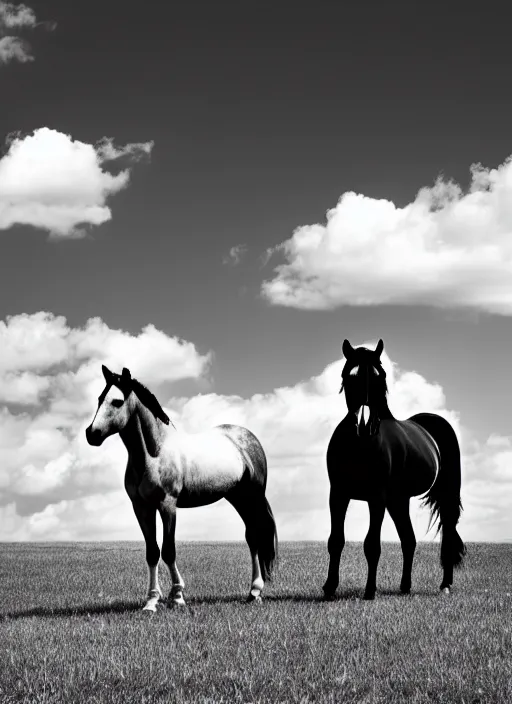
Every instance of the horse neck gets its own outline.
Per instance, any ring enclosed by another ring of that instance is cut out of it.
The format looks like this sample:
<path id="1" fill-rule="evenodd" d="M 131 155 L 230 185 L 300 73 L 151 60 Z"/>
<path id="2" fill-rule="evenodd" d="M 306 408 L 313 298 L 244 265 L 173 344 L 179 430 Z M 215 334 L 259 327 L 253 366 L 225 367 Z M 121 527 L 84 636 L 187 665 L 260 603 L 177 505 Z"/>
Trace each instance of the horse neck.
<path id="1" fill-rule="evenodd" d="M 373 419 L 383 420 L 387 420 L 389 419 L 394 420 L 394 417 L 389 409 L 386 397 L 385 397 L 377 402 L 371 404 L 369 408 L 370 412 L 369 420 L 375 420 Z M 359 406 L 351 411 L 356 418 L 356 423 L 360 407 Z"/>
<path id="2" fill-rule="evenodd" d="M 125 428 L 120 434 L 129 454 L 134 457 L 140 459 L 146 459 L 148 455 L 154 458 L 158 456 L 165 438 L 169 431 L 174 426 L 167 426 L 162 422 L 137 399 L 132 415 Z"/>
<path id="3" fill-rule="evenodd" d="M 371 413 L 378 417 L 380 421 L 381 420 L 394 419 L 394 417 L 389 409 L 386 396 L 376 404 L 372 404 Z"/>

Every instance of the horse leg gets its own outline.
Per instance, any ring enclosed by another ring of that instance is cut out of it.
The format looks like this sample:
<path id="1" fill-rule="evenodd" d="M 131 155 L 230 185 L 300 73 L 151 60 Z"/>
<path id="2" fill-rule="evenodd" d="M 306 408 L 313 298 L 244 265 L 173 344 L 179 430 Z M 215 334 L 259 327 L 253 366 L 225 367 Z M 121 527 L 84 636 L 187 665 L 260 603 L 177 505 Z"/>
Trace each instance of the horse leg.
<path id="1" fill-rule="evenodd" d="M 453 582 L 454 567 L 459 565 L 465 555 L 466 549 L 456 529 L 456 524 L 453 520 L 447 520 L 444 510 L 441 516 L 441 562 L 443 569 L 443 578 L 440 587 L 441 591 L 445 594 L 450 594 Z"/>
<path id="2" fill-rule="evenodd" d="M 156 538 L 156 508 L 139 499 L 132 500 L 133 509 L 142 531 L 146 545 L 146 557 L 149 573 L 149 583 L 146 603 L 142 611 L 155 612 L 157 604 L 162 596 L 158 579 L 158 565 L 160 556 L 160 552 Z"/>
<path id="3" fill-rule="evenodd" d="M 234 493 L 225 497 L 233 506 L 239 514 L 243 521 L 246 527 L 245 537 L 250 551 L 252 567 L 252 573 L 251 588 L 246 602 L 261 602 L 264 583 L 258 555 L 258 538 L 257 533 L 258 527 L 252 505 L 252 499 L 241 493 Z"/>
<path id="4" fill-rule="evenodd" d="M 344 495 L 340 496 L 336 494 L 331 486 L 329 503 L 331 518 L 331 532 L 328 541 L 328 551 L 330 558 L 327 579 L 323 587 L 324 594 L 326 599 L 332 598 L 338 586 L 339 580 L 339 569 L 341 556 L 345 543 L 344 524 L 350 498 Z"/>
<path id="5" fill-rule="evenodd" d="M 403 594 L 409 594 L 411 589 L 413 560 L 416 547 L 416 540 L 410 517 L 410 499 L 407 497 L 395 497 L 387 501 L 387 509 L 395 525 L 401 543 L 403 558 L 403 570 L 400 589 Z"/>
<path id="6" fill-rule="evenodd" d="M 252 576 L 251 587 L 247 602 L 262 602 L 262 593 L 264 586 L 264 582 L 259 561 L 257 545 L 257 537 L 255 533 L 256 528 L 249 521 L 246 525 L 246 540 L 250 551 L 252 566 Z"/>
<path id="7" fill-rule="evenodd" d="M 449 526 L 441 525 L 441 561 L 443 569 L 443 575 L 442 582 L 440 586 L 440 590 L 447 595 L 451 592 L 453 582 L 454 566 L 453 554 L 457 555 L 459 548 L 462 542 L 455 528 Z M 462 547 L 462 555 L 466 550 Z"/>
<path id="8" fill-rule="evenodd" d="M 453 565 L 448 565 L 443 568 L 443 577 L 440 589 L 444 594 L 450 594 L 453 582 Z"/>
<path id="9" fill-rule="evenodd" d="M 163 527 L 162 557 L 163 561 L 167 564 L 170 574 L 172 586 L 169 595 L 169 602 L 174 605 L 181 606 L 185 605 L 183 594 L 185 583 L 178 570 L 176 563 L 175 529 L 176 527 L 176 499 L 167 496 L 159 505 L 159 512 L 161 516 Z"/>
<path id="10" fill-rule="evenodd" d="M 385 501 L 380 499 L 368 501 L 370 513 L 370 524 L 368 533 L 364 542 L 364 551 L 368 565 L 368 574 L 366 587 L 364 597 L 365 600 L 373 600 L 376 592 L 376 580 L 377 570 L 381 552 L 381 529 L 385 511 Z"/>

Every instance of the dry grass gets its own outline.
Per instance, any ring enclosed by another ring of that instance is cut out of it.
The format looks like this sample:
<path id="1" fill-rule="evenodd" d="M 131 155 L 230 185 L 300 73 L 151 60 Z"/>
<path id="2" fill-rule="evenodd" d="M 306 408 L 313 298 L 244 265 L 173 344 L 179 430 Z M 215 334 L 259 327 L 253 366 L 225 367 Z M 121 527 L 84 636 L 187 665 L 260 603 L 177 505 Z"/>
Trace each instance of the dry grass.
<path id="1" fill-rule="evenodd" d="M 512 545 L 470 545 L 466 568 L 456 574 L 455 591 L 447 598 L 437 592 L 441 577 L 437 545 L 419 544 L 415 565 L 412 597 L 398 595 L 401 561 L 399 545 L 383 545 L 376 601 L 368 603 L 361 600 L 367 569 L 361 545 L 348 544 L 342 559 L 342 578 L 337 601 L 326 603 L 320 599 L 327 563 L 324 543 L 289 543 L 281 546 L 280 570 L 262 605 L 245 605 L 251 571 L 245 544 L 179 544 L 179 563 L 187 585 L 188 607 L 182 610 L 161 609 L 153 616 L 139 612 L 146 581 L 143 543 L 52 545 L 0 545 L 0 702 L 118 702 L 122 704 L 152 702 L 330 702 L 475 704 L 512 702 Z M 170 585 L 161 568 L 165 588 Z"/>

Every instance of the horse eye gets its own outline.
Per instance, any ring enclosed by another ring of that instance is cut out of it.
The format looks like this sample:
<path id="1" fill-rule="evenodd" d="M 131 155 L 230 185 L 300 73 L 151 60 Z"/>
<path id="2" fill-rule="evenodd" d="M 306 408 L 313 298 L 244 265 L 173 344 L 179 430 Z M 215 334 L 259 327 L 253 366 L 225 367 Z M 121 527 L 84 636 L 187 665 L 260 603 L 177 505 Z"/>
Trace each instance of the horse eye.
<path id="1" fill-rule="evenodd" d="M 119 408 L 123 405 L 124 401 L 120 399 L 113 399 L 111 402 L 112 406 Z"/>

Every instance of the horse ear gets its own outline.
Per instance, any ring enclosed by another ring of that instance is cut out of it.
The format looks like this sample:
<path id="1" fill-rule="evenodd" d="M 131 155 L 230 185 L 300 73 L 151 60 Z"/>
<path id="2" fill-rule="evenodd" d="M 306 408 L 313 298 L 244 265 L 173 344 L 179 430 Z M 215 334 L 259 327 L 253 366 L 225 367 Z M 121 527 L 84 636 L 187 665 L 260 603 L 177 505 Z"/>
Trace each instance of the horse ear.
<path id="1" fill-rule="evenodd" d="M 342 351 L 344 355 L 347 360 L 348 361 L 353 354 L 354 350 L 350 343 L 347 339 L 345 339 L 342 346 Z"/>
<path id="2" fill-rule="evenodd" d="M 376 354 L 379 359 L 384 349 L 384 344 L 382 339 L 379 339 L 377 346 L 375 350 L 375 354 Z"/>
<path id="3" fill-rule="evenodd" d="M 112 372 L 104 365 L 102 365 L 102 370 L 105 380 L 107 383 L 111 383 L 112 377 Z"/>
<path id="4" fill-rule="evenodd" d="M 127 383 L 131 382 L 131 374 L 129 370 L 127 368 L 123 368 L 121 378 L 122 382 Z"/>

